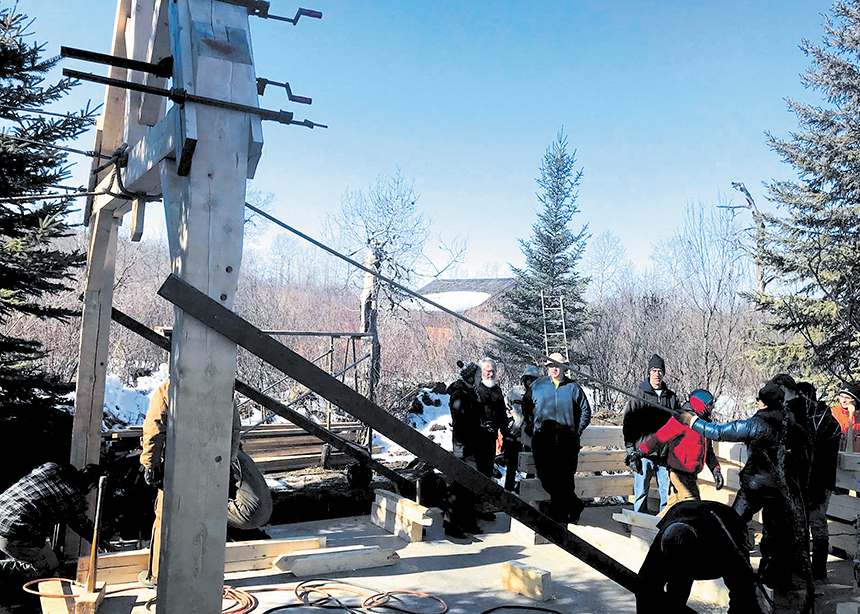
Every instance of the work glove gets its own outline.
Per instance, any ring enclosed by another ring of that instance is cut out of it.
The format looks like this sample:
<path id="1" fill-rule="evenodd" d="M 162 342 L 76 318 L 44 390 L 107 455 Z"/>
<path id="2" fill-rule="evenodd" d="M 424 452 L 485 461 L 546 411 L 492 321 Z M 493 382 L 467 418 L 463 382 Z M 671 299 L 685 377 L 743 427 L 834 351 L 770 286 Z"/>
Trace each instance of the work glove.
<path id="1" fill-rule="evenodd" d="M 627 448 L 627 453 L 624 460 L 625 464 L 633 471 L 639 474 L 643 474 L 642 463 L 642 459 L 645 454 L 640 450 L 630 447 Z"/>
<path id="2" fill-rule="evenodd" d="M 724 479 L 722 475 L 719 465 L 712 470 L 712 472 L 714 479 L 715 486 L 717 490 L 721 490 L 724 485 Z"/>
<path id="3" fill-rule="evenodd" d="M 164 479 L 164 472 L 162 464 L 152 468 L 148 467 L 144 467 L 144 479 L 146 483 L 152 487 L 159 489 L 163 489 Z"/>

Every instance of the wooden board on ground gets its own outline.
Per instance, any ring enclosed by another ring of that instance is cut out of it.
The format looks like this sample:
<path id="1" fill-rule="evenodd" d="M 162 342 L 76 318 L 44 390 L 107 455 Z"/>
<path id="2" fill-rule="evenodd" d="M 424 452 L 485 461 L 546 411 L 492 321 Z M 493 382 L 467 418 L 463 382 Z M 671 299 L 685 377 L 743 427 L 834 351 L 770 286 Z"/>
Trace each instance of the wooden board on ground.
<path id="1" fill-rule="evenodd" d="M 501 579 L 503 588 L 539 601 L 546 601 L 552 597 L 552 589 L 551 572 L 516 561 L 503 562 Z"/>
<path id="2" fill-rule="evenodd" d="M 660 519 L 659 517 L 652 515 L 633 511 L 633 510 L 624 509 L 619 513 L 612 514 L 612 518 L 618 522 L 631 526 L 635 526 L 642 527 L 647 529 L 656 530 L 656 526 Z"/>
<path id="3" fill-rule="evenodd" d="M 282 571 L 288 571 L 299 577 L 320 574 L 343 572 L 393 565 L 400 558 L 393 549 L 382 549 L 378 545 L 370 546 L 356 545 L 333 548 L 327 548 L 303 551 L 299 551 L 278 557 L 273 565 Z"/>
<path id="4" fill-rule="evenodd" d="M 381 489 L 375 489 L 376 501 L 376 505 L 388 512 L 394 513 L 414 522 L 427 526 L 431 525 L 433 520 L 428 514 L 431 509 L 421 505 L 414 501 L 387 490 Z"/>
<path id="5" fill-rule="evenodd" d="M 388 509 L 381 507 L 375 502 L 372 506 L 370 517 L 372 523 L 387 531 L 412 543 L 421 541 L 423 537 L 424 525 L 414 522 Z"/>
<path id="6" fill-rule="evenodd" d="M 313 549 L 324 548 L 326 543 L 326 537 L 311 537 L 300 539 L 247 541 L 226 543 L 226 554 L 225 573 L 269 569 L 278 556 L 300 550 L 304 551 Z M 98 562 L 98 579 L 113 584 L 137 582 L 138 574 L 148 568 L 149 549 L 138 550 L 100 555 Z M 85 557 L 79 560 L 78 573 L 78 582 L 86 582 L 89 559 Z"/>
<path id="7" fill-rule="evenodd" d="M 828 517 L 850 523 L 854 521 L 854 519 L 860 512 L 860 498 L 849 496 L 851 495 L 832 495 L 829 504 L 827 512 Z"/>
<path id="8" fill-rule="evenodd" d="M 847 523 L 834 520 L 828 519 L 828 528 L 830 536 L 830 548 L 838 550 L 848 556 L 853 557 L 857 548 L 858 539 L 856 531 L 852 523 Z"/>
<path id="9" fill-rule="evenodd" d="M 74 614 L 75 604 L 72 588 L 68 583 L 55 580 L 45 580 L 38 583 L 38 591 L 41 593 L 58 595 L 63 594 L 67 594 L 69 598 L 40 597 L 40 600 L 43 614 Z"/>

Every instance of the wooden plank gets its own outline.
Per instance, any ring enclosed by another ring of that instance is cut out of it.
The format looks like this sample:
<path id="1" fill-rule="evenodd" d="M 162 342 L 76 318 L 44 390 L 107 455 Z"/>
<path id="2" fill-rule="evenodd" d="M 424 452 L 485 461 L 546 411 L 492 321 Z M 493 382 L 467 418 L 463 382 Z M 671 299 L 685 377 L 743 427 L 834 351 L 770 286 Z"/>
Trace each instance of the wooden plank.
<path id="1" fill-rule="evenodd" d="M 632 493 L 634 479 L 632 475 L 626 474 L 617 474 L 613 475 L 581 476 L 576 477 L 576 492 L 579 497 L 585 499 L 613 496 L 625 496 Z M 549 496 L 542 487 L 538 478 L 520 480 L 520 496 L 526 501 L 532 502 L 548 500 Z"/>
<path id="2" fill-rule="evenodd" d="M 856 531 L 853 524 L 841 522 L 834 520 L 828 520 L 828 525 L 830 545 L 831 549 L 837 549 L 849 557 L 853 557 L 857 549 L 858 540 Z"/>
<path id="3" fill-rule="evenodd" d="M 860 472 L 860 453 L 846 452 L 839 452 L 839 468 L 847 471 Z"/>
<path id="4" fill-rule="evenodd" d="M 626 451 L 622 450 L 582 450 L 579 454 L 578 461 L 577 472 L 583 473 L 590 472 L 613 471 L 630 471 L 624 462 Z M 522 472 L 534 474 L 536 471 L 532 452 L 519 452 L 518 470 Z"/>
<path id="5" fill-rule="evenodd" d="M 590 426 L 583 432 L 580 442 L 582 446 L 607 447 L 613 447 L 624 448 L 624 444 L 622 431 L 622 427 L 618 426 Z"/>
<path id="6" fill-rule="evenodd" d="M 482 494 L 508 514 L 541 533 L 552 542 L 627 589 L 634 591 L 637 585 L 636 574 L 615 560 L 505 489 L 467 465 L 439 446 L 333 377 L 179 278 L 171 274 L 159 290 L 158 294 L 178 307 L 288 375 L 436 468 L 465 487 Z"/>
<path id="7" fill-rule="evenodd" d="M 504 589 L 514 592 L 539 601 L 549 600 L 552 596 L 552 587 L 551 572 L 516 561 L 503 562 L 502 569 L 501 582 Z"/>
<path id="8" fill-rule="evenodd" d="M 621 513 L 613 513 L 612 518 L 618 522 L 632 526 L 636 526 L 648 529 L 655 530 L 660 518 L 656 516 L 642 513 L 631 510 L 624 509 Z"/>
<path id="9" fill-rule="evenodd" d="M 394 549 L 382 549 L 379 545 L 369 546 L 362 546 L 358 545 L 307 551 L 300 551 L 279 557 L 274 561 L 274 566 L 283 571 L 288 571 L 299 577 L 311 575 L 353 571 L 359 569 L 373 568 L 393 565 L 400 559 Z"/>
<path id="10" fill-rule="evenodd" d="M 384 489 L 375 489 L 376 504 L 386 509 L 391 509 L 396 513 L 421 524 L 429 524 L 430 517 L 429 516 L 430 508 L 421 505 L 413 500 Z"/>
<path id="11" fill-rule="evenodd" d="M 132 0 L 130 15 L 126 30 L 126 53 L 129 58 L 140 61 L 146 61 L 147 49 L 152 29 L 153 15 L 155 0 Z M 143 125 L 139 121 L 141 98 L 141 93 L 130 90 L 126 95 L 124 135 L 124 142 L 130 144 L 136 143 L 149 131 L 149 126 Z M 128 81 L 139 84 L 143 83 L 144 75 L 141 71 L 129 70 L 127 76 Z"/>
<path id="12" fill-rule="evenodd" d="M 530 545 L 538 545 L 550 543 L 549 540 L 542 536 L 533 529 L 520 522 L 515 518 L 511 518 L 511 521 L 509 533 L 517 540 Z"/>
<path id="13" fill-rule="evenodd" d="M 383 507 L 376 503 L 374 503 L 371 508 L 370 518 L 372 523 L 387 531 L 412 543 L 422 541 L 423 535 L 424 525 L 398 514 L 392 509 Z"/>
<path id="14" fill-rule="evenodd" d="M 52 580 L 39 581 L 38 588 L 39 593 L 52 594 L 68 594 L 69 598 L 63 598 L 39 597 L 43 614 L 74 614 L 75 602 L 74 603 L 75 596 L 69 583 Z"/>
<path id="15" fill-rule="evenodd" d="M 831 518 L 850 523 L 854 521 L 855 517 L 860 513 L 860 499 L 849 495 L 832 495 L 828 505 L 827 516 Z"/>
<path id="16" fill-rule="evenodd" d="M 745 444 L 736 442 L 723 442 L 713 441 L 713 448 L 716 455 L 719 459 L 728 461 L 742 465 L 746 463 L 747 459 L 747 449 Z"/>
<path id="17" fill-rule="evenodd" d="M 308 550 L 326 547 L 326 538 L 322 536 L 283 540 L 269 540 L 230 542 L 226 544 L 225 563 L 225 573 L 270 569 L 274 559 L 281 555 L 301 550 Z M 149 557 L 149 549 L 144 549 L 125 552 L 104 554 L 99 556 L 98 576 L 110 584 L 136 582 L 139 573 L 147 569 Z M 85 581 L 88 573 L 88 557 L 82 557 L 79 561 L 77 576 L 79 582 Z"/>
<path id="18" fill-rule="evenodd" d="M 860 490 L 860 472 L 843 469 L 841 466 L 837 468 L 836 477 L 836 487 L 854 491 Z"/>

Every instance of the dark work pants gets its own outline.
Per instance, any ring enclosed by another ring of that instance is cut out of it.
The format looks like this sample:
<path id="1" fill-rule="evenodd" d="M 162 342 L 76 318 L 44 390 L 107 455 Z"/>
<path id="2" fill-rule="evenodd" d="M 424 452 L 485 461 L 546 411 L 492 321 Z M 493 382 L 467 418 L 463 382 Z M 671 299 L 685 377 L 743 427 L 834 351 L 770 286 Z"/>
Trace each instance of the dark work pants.
<path id="1" fill-rule="evenodd" d="M 519 454 L 523 447 L 521 443 L 517 440 L 510 438 L 505 440 L 503 453 L 506 461 L 505 489 L 509 491 L 514 491 L 516 484 L 516 477 L 518 469 Z"/>
<path id="2" fill-rule="evenodd" d="M 578 433 L 575 429 L 551 421 L 543 422 L 540 429 L 533 433 L 532 449 L 536 472 L 542 486 L 550 496 L 549 515 L 558 522 L 568 522 L 571 516 L 578 517 L 584 507 L 583 503 L 575 493 L 575 475 L 577 467 L 580 444 Z"/>

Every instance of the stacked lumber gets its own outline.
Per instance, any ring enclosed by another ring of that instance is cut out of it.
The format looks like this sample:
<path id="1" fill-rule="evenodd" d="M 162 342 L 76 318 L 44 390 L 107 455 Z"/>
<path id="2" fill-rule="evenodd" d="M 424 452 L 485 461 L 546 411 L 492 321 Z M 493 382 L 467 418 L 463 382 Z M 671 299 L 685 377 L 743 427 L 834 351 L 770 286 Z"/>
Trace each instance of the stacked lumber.
<path id="1" fill-rule="evenodd" d="M 855 524 L 855 519 L 860 513 L 860 500 L 857 496 L 857 492 L 860 488 L 860 453 L 840 452 L 836 478 L 836 487 L 848 490 L 848 494 L 832 495 L 827 512 L 830 535 L 830 545 L 835 554 L 848 558 L 852 558 L 857 550 L 858 540 Z"/>
<path id="2" fill-rule="evenodd" d="M 442 510 L 438 508 L 428 508 L 390 491 L 382 489 L 375 489 L 375 498 L 370 515 L 372 523 L 389 532 L 410 542 L 422 541 L 425 535 L 430 538 L 441 537 L 442 527 Z"/>
<path id="3" fill-rule="evenodd" d="M 324 444 L 321 440 L 292 424 L 274 424 L 259 426 L 242 437 L 243 450 L 252 458 L 263 473 L 275 473 L 296 470 L 319 465 Z M 350 441 L 355 441 L 362 427 L 360 422 L 333 423 L 330 431 Z M 103 438 L 115 441 L 132 439 L 134 442 L 142 436 L 142 427 L 129 427 L 125 429 L 103 433 Z M 330 466 L 337 467 L 349 464 L 352 460 L 351 456 L 336 450 L 331 450 L 328 462 Z M 381 447 L 375 447 L 374 453 L 381 451 Z"/>
<path id="4" fill-rule="evenodd" d="M 249 541 L 226 543 L 225 573 L 270 569 L 279 556 L 293 552 L 324 548 L 326 543 L 326 537 L 311 537 L 300 539 Z M 100 555 L 98 559 L 97 576 L 99 581 L 104 581 L 109 584 L 120 584 L 136 582 L 140 572 L 148 569 L 149 559 L 149 549 L 138 550 Z M 78 561 L 77 581 L 85 582 L 88 574 L 89 558 L 85 556 Z"/>

